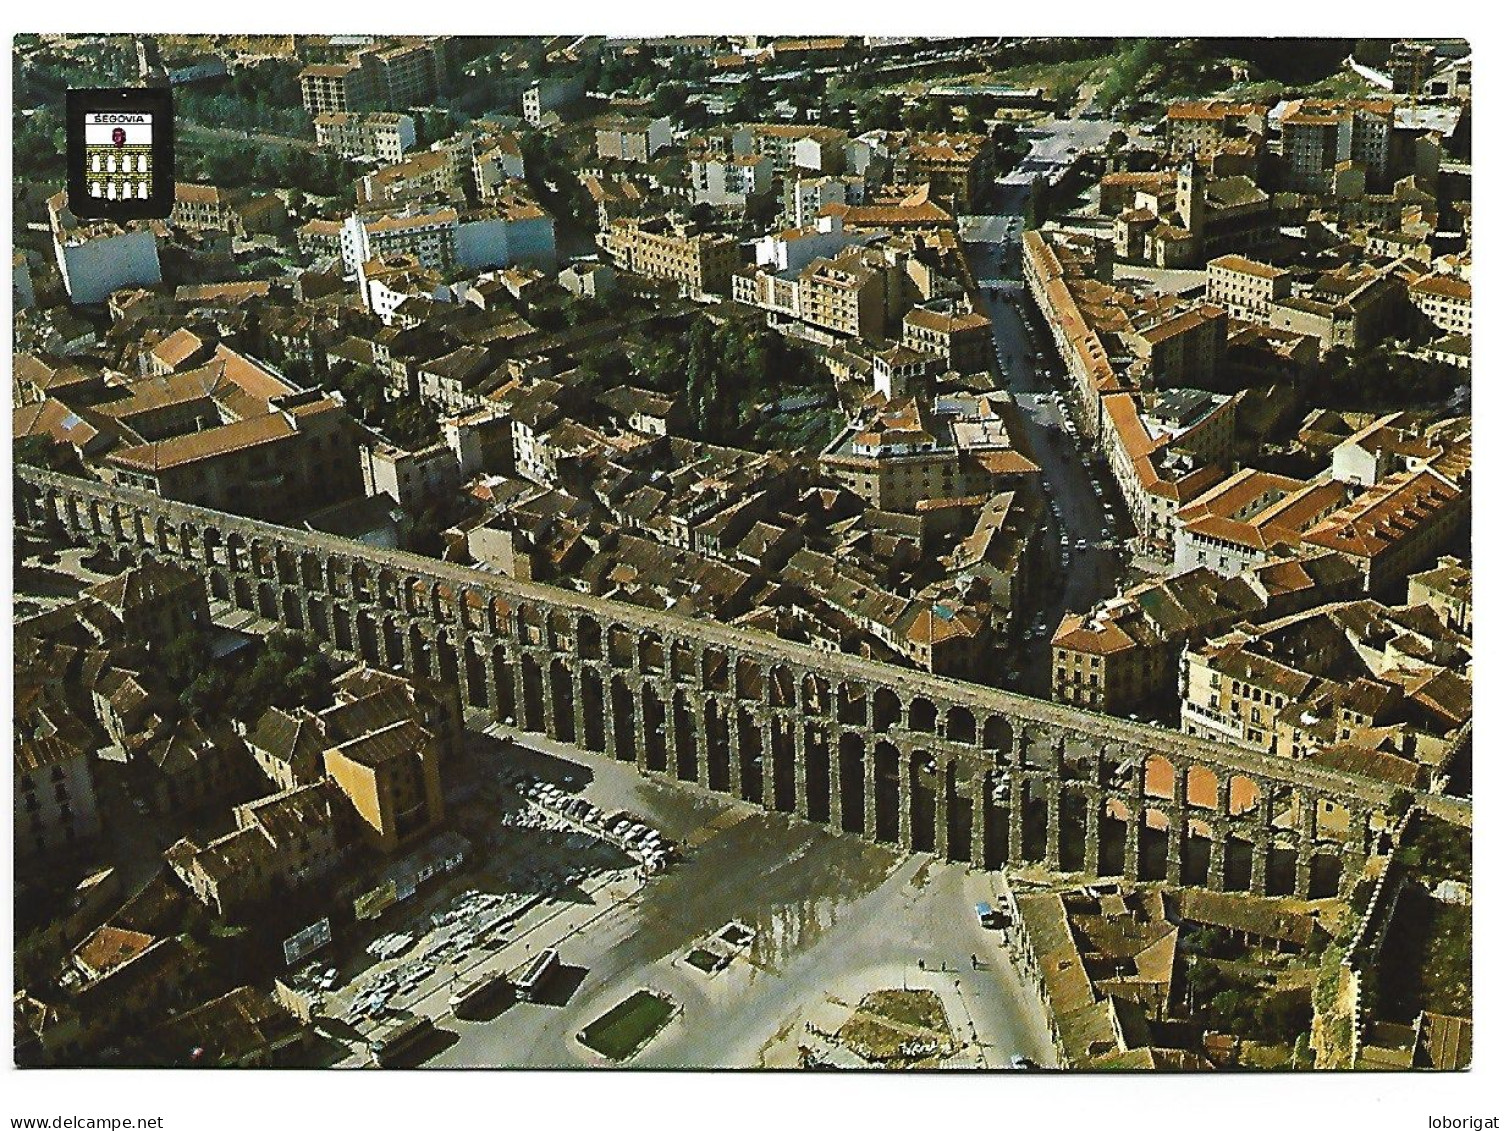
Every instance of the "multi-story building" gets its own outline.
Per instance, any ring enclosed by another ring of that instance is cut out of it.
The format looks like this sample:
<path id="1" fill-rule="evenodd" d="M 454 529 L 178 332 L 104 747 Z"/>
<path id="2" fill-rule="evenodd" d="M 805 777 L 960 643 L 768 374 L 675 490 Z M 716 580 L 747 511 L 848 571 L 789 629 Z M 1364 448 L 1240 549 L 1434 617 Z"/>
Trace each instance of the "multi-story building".
<path id="1" fill-rule="evenodd" d="M 1139 324 L 1135 320 L 1130 330 L 1121 336 L 1125 347 L 1153 383 L 1161 387 L 1209 384 L 1225 356 L 1227 315 L 1220 307 L 1207 303 L 1172 312 L 1155 312 Z"/>
<path id="2" fill-rule="evenodd" d="M 238 237 L 275 231 L 287 223 L 287 211 L 280 198 L 272 192 L 257 197 L 242 191 L 226 191 L 215 186 L 178 181 L 175 185 L 175 202 L 168 221 L 174 226 L 187 230 L 215 230 L 227 232 Z"/>
<path id="3" fill-rule="evenodd" d="M 1362 574 L 1367 594 L 1386 594 L 1424 563 L 1436 560 L 1458 534 L 1467 518 L 1469 506 L 1465 475 L 1455 479 L 1433 463 L 1413 472 L 1403 471 L 1389 476 L 1303 534 L 1305 544 L 1340 554 L 1355 565 Z"/>
<path id="4" fill-rule="evenodd" d="M 1198 496 L 1175 514 L 1173 535 L 1174 567 L 1177 571 L 1203 567 L 1229 577 L 1256 564 L 1304 553 L 1304 533 L 1344 505 L 1348 499 L 1346 488 L 1326 475 L 1308 482 L 1247 467 Z"/>
<path id="5" fill-rule="evenodd" d="M 50 227 L 59 271 L 71 303 L 88 306 L 104 302 L 113 291 L 125 287 L 148 287 L 160 284 L 162 279 L 155 232 L 149 224 L 137 222 L 123 226 L 107 221 L 81 222 L 66 205 L 66 193 L 61 192 L 48 199 Z"/>
<path id="6" fill-rule="evenodd" d="M 662 150 L 669 147 L 672 142 L 671 122 L 667 116 L 658 119 L 638 118 L 613 119 L 599 124 L 596 131 L 596 150 L 598 158 L 633 163 L 648 163 Z"/>
<path id="7" fill-rule="evenodd" d="M 444 42 L 436 38 L 408 38 L 391 45 L 369 44 L 351 53 L 341 62 L 315 64 L 305 67 L 298 75 L 304 109 L 313 116 L 328 112 L 343 113 L 366 110 L 392 110 L 431 103 L 438 92 L 444 64 Z"/>
<path id="8" fill-rule="evenodd" d="M 1430 45 L 1401 40 L 1393 43 L 1389 50 L 1388 69 L 1392 84 L 1392 93 L 1399 95 L 1418 95 L 1423 93 L 1436 65 L 1435 49 Z"/>
<path id="9" fill-rule="evenodd" d="M 65 856 L 81 848 L 98 836 L 101 827 L 90 760 L 91 752 L 57 735 L 18 735 L 14 752 L 13 831 L 15 858 L 19 861 L 45 855 Z"/>
<path id="10" fill-rule="evenodd" d="M 361 265 L 374 259 L 405 255 L 412 256 L 425 267 L 448 273 L 456 264 L 456 229 L 459 223 L 459 213 L 452 206 L 429 211 L 411 210 L 391 215 L 371 216 L 353 215 L 344 222 L 341 233 L 341 252 L 346 271 L 359 275 Z"/>
<path id="11" fill-rule="evenodd" d="M 939 358 L 944 368 L 967 374 L 989 370 L 994 347 L 990 320 L 978 312 L 959 308 L 943 299 L 938 305 L 944 308 L 915 307 L 903 317 L 902 345 L 919 353 Z"/>
<path id="12" fill-rule="evenodd" d="M 375 108 L 376 92 L 373 74 L 355 63 L 316 64 L 305 67 L 298 76 L 304 109 L 313 116 L 329 113 L 344 113 Z"/>
<path id="13" fill-rule="evenodd" d="M 410 156 L 397 164 L 389 165 L 361 177 L 357 183 L 358 206 L 365 208 L 379 208 L 395 206 L 424 199 L 444 198 L 456 203 L 464 200 L 464 188 L 449 155 L 439 151 L 427 151 Z"/>
<path id="14" fill-rule="evenodd" d="M 705 203 L 718 208 L 747 209 L 752 200 L 769 196 L 773 186 L 773 168 L 769 158 L 757 153 L 742 156 L 698 157 L 691 160 L 688 168 L 693 203 Z"/>
<path id="15" fill-rule="evenodd" d="M 268 899 L 303 888 L 330 874 L 346 855 L 346 842 L 339 830 L 336 807 L 341 793 L 332 783 L 322 781 L 285 791 L 235 808 L 236 830 L 201 846 L 187 838 L 177 841 L 164 855 L 170 867 L 200 902 L 222 918 L 243 919 Z"/>
<path id="16" fill-rule="evenodd" d="M 956 211 L 964 210 L 991 181 L 994 174 L 993 151 L 986 136 L 978 134 L 919 133 L 906 135 L 894 154 L 894 178 L 902 184 L 929 184 L 934 196 L 948 197 Z"/>
<path id="17" fill-rule="evenodd" d="M 1279 115 L 1281 153 L 1286 164 L 1289 187 L 1301 192 L 1330 193 L 1333 175 L 1339 162 L 1351 161 L 1364 170 L 1369 187 L 1381 187 L 1387 184 L 1394 119 L 1394 103 L 1385 99 L 1354 100 L 1299 99 L 1284 105 Z"/>
<path id="18" fill-rule="evenodd" d="M 1435 566 L 1424 571 L 1410 575 L 1406 598 L 1409 605 L 1424 604 L 1433 609 L 1447 626 L 1458 632 L 1470 634 L 1472 625 L 1472 572 L 1455 557 L 1448 555 L 1440 557 Z"/>
<path id="19" fill-rule="evenodd" d="M 599 244 L 618 270 L 632 272 L 650 278 L 670 280 L 678 284 L 685 294 L 728 294 L 733 273 L 739 262 L 738 243 L 731 237 L 702 232 L 665 220 L 640 221 L 631 219 L 612 220 L 605 231 L 598 235 Z"/>
<path id="20" fill-rule="evenodd" d="M 282 517 L 296 507 L 320 501 L 333 502 L 358 492 L 360 481 L 356 450 L 358 429 L 337 395 L 297 390 L 262 366 L 221 346 L 207 366 L 132 383 L 130 395 L 102 404 L 95 409 L 112 421 L 126 440 L 99 460 L 99 473 L 105 480 L 150 491 L 163 497 L 258 517 Z"/>
<path id="21" fill-rule="evenodd" d="M 1273 302 L 1290 296 L 1292 279 L 1288 271 L 1235 254 L 1214 258 L 1207 263 L 1206 300 L 1225 309 L 1230 318 L 1267 325 Z"/>
<path id="22" fill-rule="evenodd" d="M 913 512 L 925 501 L 988 495 L 1017 488 L 1041 470 L 1017 446 L 1005 421 L 984 398 L 932 398 L 926 392 L 929 359 L 902 346 L 875 357 L 874 370 L 875 395 L 865 401 L 857 417 L 823 450 L 818 463 L 823 472 L 881 511 Z"/>
<path id="23" fill-rule="evenodd" d="M 1254 139 L 1260 144 L 1266 132 L 1268 107 L 1264 104 L 1221 100 L 1174 102 L 1167 109 L 1166 152 L 1171 158 L 1182 159 L 1192 154 L 1201 162 L 1208 164 L 1226 144 Z"/>
<path id="24" fill-rule="evenodd" d="M 568 108 L 582 99 L 585 93 L 585 76 L 579 73 L 568 77 L 549 78 L 533 82 L 522 94 L 523 116 L 528 124 L 538 128 L 544 123 L 546 115 Z"/>
<path id="25" fill-rule="evenodd" d="M 385 164 L 397 164 L 416 144 L 415 123 L 409 115 L 389 112 L 356 113 L 326 111 L 315 114 L 314 123 L 317 144 L 346 157 L 372 159 Z"/>
<path id="26" fill-rule="evenodd" d="M 385 852 L 394 852 L 437 829 L 444 818 L 444 799 L 441 784 L 441 761 L 458 753 L 460 740 L 460 704 L 454 690 L 445 691 L 430 683 L 421 684 L 371 668 L 358 667 L 335 683 L 336 704 L 319 713 L 328 744 L 323 756 L 324 770 L 353 806 L 362 832 L 369 843 Z"/>
<path id="27" fill-rule="evenodd" d="M 1269 323 L 1275 329 L 1310 335 L 1318 339 L 1322 355 L 1336 348 L 1344 348 L 1355 354 L 1371 348 L 1390 330 L 1397 327 L 1397 317 L 1404 300 L 1405 288 L 1397 272 L 1363 264 L 1338 268 L 1320 276 L 1305 293 L 1274 301 L 1271 305 Z"/>
<path id="28" fill-rule="evenodd" d="M 1470 281 L 1452 275 L 1434 274 L 1421 277 L 1409 285 L 1408 292 L 1410 302 L 1434 327 L 1446 334 L 1470 335 L 1472 331 L 1472 291 Z"/>
<path id="29" fill-rule="evenodd" d="M 815 177 L 786 177 L 783 188 L 784 212 L 786 221 L 796 228 L 807 228 L 817 223 L 820 213 L 830 205 L 858 205 L 863 202 L 866 186 L 864 178 L 856 176 L 819 176 Z"/>
<path id="30" fill-rule="evenodd" d="M 1143 583 L 1101 603 L 1087 615 L 1065 614 L 1053 638 L 1053 700 L 1120 715 L 1143 704 L 1174 695 L 1180 653 L 1186 644 L 1227 628 L 1264 607 L 1263 597 L 1243 579 L 1226 577 L 1202 567 L 1170 578 Z"/>

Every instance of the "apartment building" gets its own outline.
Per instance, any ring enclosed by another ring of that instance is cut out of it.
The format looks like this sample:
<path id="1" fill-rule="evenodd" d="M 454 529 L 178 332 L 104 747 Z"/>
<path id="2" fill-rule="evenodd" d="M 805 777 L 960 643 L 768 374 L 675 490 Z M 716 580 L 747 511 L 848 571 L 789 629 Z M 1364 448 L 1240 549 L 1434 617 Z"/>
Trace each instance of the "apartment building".
<path id="1" fill-rule="evenodd" d="M 1182 159 L 1192 154 L 1201 163 L 1209 164 L 1222 149 L 1231 142 L 1256 141 L 1260 146 L 1266 134 L 1268 108 L 1265 104 L 1224 100 L 1202 100 L 1171 103 L 1168 107 L 1165 140 L 1165 153 L 1172 158 Z"/>
<path id="2" fill-rule="evenodd" d="M 638 118 L 617 118 L 601 122 L 596 129 L 596 152 L 599 159 L 621 161 L 629 163 L 648 163 L 662 150 L 668 148 L 672 142 L 671 122 L 667 116 L 658 119 Z"/>
<path id="3" fill-rule="evenodd" d="M 1472 331 L 1472 291 L 1470 281 L 1453 275 L 1433 274 L 1421 277 L 1409 285 L 1408 294 L 1411 305 L 1436 328 L 1446 334 L 1470 335 Z"/>
<path id="4" fill-rule="evenodd" d="M 693 158 L 689 164 L 689 178 L 691 186 L 691 198 L 694 203 L 705 203 L 717 208 L 747 209 L 752 200 L 768 196 L 773 190 L 773 165 L 769 158 L 759 154 L 739 156 Z"/>
<path id="5" fill-rule="evenodd" d="M 528 124 L 537 128 L 544 124 L 546 116 L 568 108 L 581 100 L 585 94 L 585 75 L 578 74 L 570 77 L 549 78 L 535 81 L 522 94 L 522 109 L 525 120 Z"/>
<path id="6" fill-rule="evenodd" d="M 162 282 L 156 233 L 148 223 L 134 223 L 123 226 L 107 221 L 80 221 L 66 205 L 67 192 L 59 192 L 48 200 L 49 223 L 58 268 L 71 303 L 81 305 L 104 303 L 115 290 L 127 287 L 152 287 Z"/>
<path id="7" fill-rule="evenodd" d="M 340 792 L 331 784 L 324 781 L 298 787 L 235 808 L 236 830 L 201 846 L 188 838 L 179 840 L 164 854 L 168 864 L 196 898 L 220 918 L 239 919 L 255 913 L 257 907 L 276 895 L 305 887 L 330 874 L 346 855 L 346 842 L 338 827 L 337 808 Z"/>
<path id="8" fill-rule="evenodd" d="M 1017 446 L 1006 423 L 985 398 L 931 398 L 925 390 L 929 359 L 903 347 L 896 347 L 875 358 L 874 380 L 877 393 L 854 420 L 825 448 L 819 459 L 820 470 L 880 510 L 911 513 L 928 500 L 956 499 L 1016 489 L 1041 470 Z"/>
<path id="9" fill-rule="evenodd" d="M 1423 564 L 1436 560 L 1462 529 L 1470 509 L 1465 477 L 1460 486 L 1433 464 L 1412 472 L 1406 470 L 1389 476 L 1304 534 L 1304 544 L 1335 552 L 1353 563 L 1363 575 L 1365 592 L 1376 595 L 1390 592 Z"/>
<path id="10" fill-rule="evenodd" d="M 389 165 L 360 177 L 357 183 L 357 201 L 360 208 L 397 207 L 412 201 L 441 198 L 457 203 L 464 202 L 465 194 L 457 168 L 447 153 L 433 150 L 415 154 L 396 164 Z"/>
<path id="11" fill-rule="evenodd" d="M 1445 625 L 1458 632 L 1470 634 L 1472 625 L 1472 572 L 1455 557 L 1445 554 L 1429 569 L 1410 575 L 1406 600 L 1409 605 L 1426 605 L 1435 611 Z"/>
<path id="12" fill-rule="evenodd" d="M 1293 278 L 1288 271 L 1235 254 L 1229 254 L 1210 260 L 1207 265 L 1206 301 L 1224 309 L 1231 319 L 1268 325 L 1273 302 L 1290 297 Z"/>
<path id="13" fill-rule="evenodd" d="M 677 283 L 684 294 L 729 294 L 730 281 L 739 261 L 738 243 L 730 237 L 698 232 L 666 220 L 617 219 L 610 222 L 607 229 L 599 234 L 598 242 L 618 270 L 629 271 L 654 279 L 664 279 Z"/>
<path id="14" fill-rule="evenodd" d="M 91 764 L 92 751 L 58 734 L 18 734 L 14 750 L 13 843 L 17 862 L 44 856 L 67 856 L 97 838 L 101 828 Z"/>
<path id="15" fill-rule="evenodd" d="M 1180 656 L 1186 644 L 1227 628 L 1264 608 L 1263 596 L 1243 579 L 1227 577 L 1202 567 L 1171 578 L 1142 583 L 1103 602 L 1086 615 L 1066 613 L 1053 637 L 1053 700 L 1120 715 L 1150 702 L 1174 698 Z"/>
<path id="16" fill-rule="evenodd" d="M 444 65 L 444 42 L 443 38 L 406 38 L 393 44 L 367 44 L 348 54 L 343 61 L 308 65 L 298 75 L 304 109 L 312 116 L 330 112 L 343 113 L 367 110 L 392 110 L 431 103 L 438 93 Z"/>
<path id="17" fill-rule="evenodd" d="M 1185 309 L 1168 312 L 1158 311 L 1145 318 L 1134 321 L 1130 330 L 1122 335 L 1123 344 L 1145 374 L 1160 387 L 1209 384 L 1224 358 L 1227 333 L 1227 314 L 1218 306 L 1207 303 Z"/>
<path id="18" fill-rule="evenodd" d="M 384 112 L 358 113 L 325 111 L 315 114 L 314 123 L 317 144 L 345 157 L 370 159 L 386 164 L 398 164 L 416 146 L 415 121 L 407 114 Z"/>
<path id="19" fill-rule="evenodd" d="M 1386 99 L 1352 100 L 1299 99 L 1285 104 L 1279 112 L 1280 152 L 1286 164 L 1288 187 L 1298 191 L 1323 194 L 1331 191 L 1333 175 L 1339 162 L 1351 161 L 1364 171 L 1367 184 L 1375 188 L 1387 186 L 1395 110 L 1394 103 Z"/>
<path id="20" fill-rule="evenodd" d="M 1326 475 L 1307 482 L 1246 467 L 1200 495 L 1174 514 L 1174 569 L 1208 568 L 1224 576 L 1233 576 L 1247 568 L 1277 559 L 1299 555 L 1305 551 L 1304 534 L 1349 501 L 1346 488 Z"/>
<path id="21" fill-rule="evenodd" d="M 302 102 L 305 110 L 312 116 L 330 113 L 344 113 L 376 108 L 377 92 L 374 74 L 355 63 L 316 64 L 305 67 L 298 76 Z"/>
<path id="22" fill-rule="evenodd" d="M 994 156 L 988 138 L 979 134 L 920 133 L 907 135 L 894 153 L 894 178 L 901 184 L 927 184 L 934 195 L 952 200 L 955 211 L 964 210 L 990 182 L 994 175 Z"/>
<path id="23" fill-rule="evenodd" d="M 966 374 L 989 371 L 994 351 L 993 336 L 990 320 L 985 316 L 972 310 L 960 309 L 953 303 L 938 303 L 942 310 L 918 306 L 909 311 L 902 320 L 902 345 L 919 353 L 940 359 L 943 368 Z"/>

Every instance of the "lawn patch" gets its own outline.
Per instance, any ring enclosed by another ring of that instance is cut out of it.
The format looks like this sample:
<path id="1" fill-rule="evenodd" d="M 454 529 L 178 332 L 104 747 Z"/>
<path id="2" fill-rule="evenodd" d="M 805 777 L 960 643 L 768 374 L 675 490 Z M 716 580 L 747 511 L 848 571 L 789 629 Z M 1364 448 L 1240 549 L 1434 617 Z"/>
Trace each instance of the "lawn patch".
<path id="1" fill-rule="evenodd" d="M 642 989 L 588 1025 L 577 1037 L 583 1044 L 611 1060 L 621 1062 L 635 1054 L 661 1030 L 675 1011 L 672 1001 Z"/>

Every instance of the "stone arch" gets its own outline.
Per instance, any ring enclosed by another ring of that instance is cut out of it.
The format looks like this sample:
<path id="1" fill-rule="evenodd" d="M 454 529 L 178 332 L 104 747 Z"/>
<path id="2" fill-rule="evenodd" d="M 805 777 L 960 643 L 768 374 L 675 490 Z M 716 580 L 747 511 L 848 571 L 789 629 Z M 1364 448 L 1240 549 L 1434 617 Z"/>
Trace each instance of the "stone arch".
<path id="1" fill-rule="evenodd" d="M 910 802 L 910 826 L 905 832 L 908 838 L 908 846 L 914 851 L 934 852 L 941 847 L 936 842 L 939 769 L 935 756 L 926 749 L 915 749 L 909 754 L 907 761 Z"/>
<path id="2" fill-rule="evenodd" d="M 607 637 L 607 662 L 615 669 L 634 670 L 637 665 L 637 640 L 633 633 L 623 625 L 615 623 L 609 626 Z"/>
<path id="3" fill-rule="evenodd" d="M 724 703 L 715 697 L 709 696 L 704 699 L 702 706 L 702 731 L 706 748 L 702 755 L 706 762 L 708 787 L 716 792 L 729 793 L 732 787 L 732 748 L 726 711 Z"/>
<path id="4" fill-rule="evenodd" d="M 1148 754 L 1142 761 L 1143 791 L 1146 796 L 1169 800 L 1173 799 L 1175 793 L 1174 782 L 1179 772 L 1169 759 L 1159 754 Z"/>
<path id="5" fill-rule="evenodd" d="M 574 680 L 570 669 L 565 659 L 555 655 L 550 661 L 549 667 L 551 706 L 550 718 L 554 725 L 550 736 L 565 743 L 575 743 L 577 738 L 574 714 L 576 693 Z"/>
<path id="6" fill-rule="evenodd" d="M 522 680 L 522 695 L 520 729 L 535 733 L 544 733 L 546 728 L 543 707 L 545 700 L 545 676 L 538 661 L 532 653 L 526 650 L 521 654 L 519 662 Z"/>
<path id="7" fill-rule="evenodd" d="M 581 715 L 583 732 L 577 740 L 587 749 L 607 754 L 605 719 L 607 715 L 602 676 L 597 667 L 588 665 L 583 667 L 579 675 L 579 694 L 581 698 Z"/>
<path id="8" fill-rule="evenodd" d="M 974 745 L 977 739 L 977 730 L 975 716 L 967 707 L 956 705 L 949 709 L 946 716 L 945 736 L 950 740 Z"/>
<path id="9" fill-rule="evenodd" d="M 643 675 L 664 673 L 666 666 L 665 650 L 660 635 L 653 631 L 642 631 L 638 637 L 638 671 Z"/>
<path id="10" fill-rule="evenodd" d="M 853 732 L 845 731 L 839 735 L 837 755 L 837 769 L 839 788 L 839 808 L 837 823 L 842 831 L 853 833 L 865 833 L 869 808 L 873 801 L 869 796 L 866 752 L 864 738 Z"/>
<path id="11" fill-rule="evenodd" d="M 319 556 L 314 552 L 306 550 L 299 555 L 299 561 L 300 583 L 306 591 L 324 591 L 324 574 Z"/>
<path id="12" fill-rule="evenodd" d="M 701 686 L 704 691 L 728 692 L 732 685 L 731 667 L 728 653 L 720 648 L 708 646 L 703 648 L 701 656 Z"/>
<path id="13" fill-rule="evenodd" d="M 938 708 L 932 700 L 919 696 L 912 700 L 908 710 L 908 729 L 916 733 L 936 733 L 938 718 Z"/>
<path id="14" fill-rule="evenodd" d="M 813 672 L 803 674 L 801 685 L 801 695 L 800 702 L 802 714 L 810 716 L 825 716 L 831 713 L 832 703 L 830 686 L 827 680 Z"/>
<path id="15" fill-rule="evenodd" d="M 408 658 L 407 669 L 409 674 L 427 679 L 434 678 L 432 645 L 418 622 L 411 622 L 408 634 Z"/>
<path id="16" fill-rule="evenodd" d="M 289 628 L 296 631 L 303 631 L 305 627 L 303 611 L 297 592 L 291 589 L 284 589 L 282 596 L 282 621 Z"/>
<path id="17" fill-rule="evenodd" d="M 796 706 L 796 698 L 795 681 L 791 671 L 784 663 L 777 663 L 769 669 L 767 684 L 769 706 L 781 708 L 791 708 Z"/>
<path id="18" fill-rule="evenodd" d="M 1235 774 L 1229 780 L 1229 791 L 1227 811 L 1229 816 L 1242 816 L 1252 813 L 1257 809 L 1262 790 L 1255 780 L 1245 775 Z"/>
<path id="19" fill-rule="evenodd" d="M 596 619 L 586 614 L 581 614 L 576 619 L 575 633 L 576 651 L 582 658 L 590 660 L 600 660 L 602 656 L 602 635 L 600 626 Z"/>
<path id="20" fill-rule="evenodd" d="M 665 772 L 667 768 L 668 750 L 666 731 L 666 712 L 665 705 L 653 683 L 645 680 L 641 688 L 641 706 L 643 722 L 643 733 L 644 766 L 651 771 Z"/>
<path id="21" fill-rule="evenodd" d="M 549 650 L 553 652 L 566 652 L 571 648 L 576 636 L 576 628 L 571 614 L 567 609 L 553 608 L 546 615 L 546 622 Z"/>
<path id="22" fill-rule="evenodd" d="M 385 565 L 378 571 L 378 603 L 382 609 L 398 611 L 401 601 L 399 579 L 391 567 Z"/>
<path id="23" fill-rule="evenodd" d="M 466 704 L 472 708 L 485 709 L 490 707 L 488 675 L 484 656 L 474 639 L 469 640 L 462 651 L 462 659 L 465 670 Z"/>
<path id="24" fill-rule="evenodd" d="M 518 710 L 515 699 L 514 684 L 514 670 L 506 648 L 498 643 L 491 649 L 491 673 L 495 715 L 507 726 L 516 726 Z"/>
<path id="25" fill-rule="evenodd" d="M 691 642 L 681 638 L 674 638 L 671 644 L 671 677 L 678 682 L 696 682 L 699 678 L 699 667 L 697 653 Z"/>
<path id="26" fill-rule="evenodd" d="M 635 696 L 623 674 L 615 673 L 610 680 L 610 706 L 613 728 L 614 748 L 610 753 L 619 760 L 632 761 L 637 757 L 638 747 L 636 728 Z"/>
<path id="27" fill-rule="evenodd" d="M 883 687 L 874 692 L 872 716 L 873 720 L 872 729 L 877 733 L 884 733 L 901 722 L 901 704 L 898 694 L 889 688 Z"/>
<path id="28" fill-rule="evenodd" d="M 982 744 L 986 749 L 999 754 L 1009 755 L 1012 749 L 1013 734 L 1010 722 L 998 715 L 991 715 L 986 719 L 983 729 Z"/>
<path id="29" fill-rule="evenodd" d="M 844 680 L 838 686 L 836 698 L 838 720 L 842 725 L 864 727 L 868 721 L 869 691 L 864 687 Z"/>
<path id="30" fill-rule="evenodd" d="M 1185 773 L 1184 796 L 1187 806 L 1194 809 L 1214 811 L 1219 805 L 1219 780 L 1216 774 L 1206 766 L 1197 763 L 1190 766 Z"/>
<path id="31" fill-rule="evenodd" d="M 740 656 L 736 658 L 735 671 L 735 691 L 738 699 L 758 702 L 763 702 L 765 695 L 765 676 L 757 661 L 745 656 Z"/>
<path id="32" fill-rule="evenodd" d="M 696 781 L 699 777 L 699 754 L 695 713 L 683 688 L 677 686 L 671 696 L 670 740 L 674 758 L 674 774 L 680 781 Z"/>

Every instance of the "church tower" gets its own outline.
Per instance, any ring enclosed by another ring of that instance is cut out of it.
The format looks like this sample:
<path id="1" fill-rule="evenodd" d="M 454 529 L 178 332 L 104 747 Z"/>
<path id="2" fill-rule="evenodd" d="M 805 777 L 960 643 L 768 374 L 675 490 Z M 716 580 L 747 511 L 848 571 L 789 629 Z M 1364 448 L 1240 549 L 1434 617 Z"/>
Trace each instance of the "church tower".
<path id="1" fill-rule="evenodd" d="M 1205 172 L 1192 149 L 1187 159 L 1179 170 L 1176 188 L 1176 209 L 1182 225 L 1197 239 L 1203 235 L 1205 200 Z"/>

